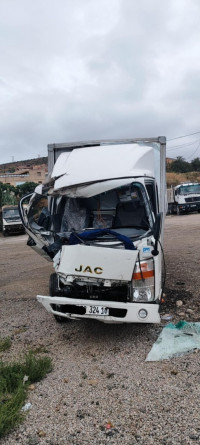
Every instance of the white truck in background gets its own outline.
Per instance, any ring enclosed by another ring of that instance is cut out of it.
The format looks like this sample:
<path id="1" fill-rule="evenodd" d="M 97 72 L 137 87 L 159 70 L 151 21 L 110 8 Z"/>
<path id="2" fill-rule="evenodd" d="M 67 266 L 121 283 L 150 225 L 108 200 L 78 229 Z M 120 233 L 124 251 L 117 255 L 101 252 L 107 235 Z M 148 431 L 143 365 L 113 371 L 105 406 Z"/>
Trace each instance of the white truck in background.
<path id="1" fill-rule="evenodd" d="M 25 232 L 24 227 L 21 220 L 18 207 L 17 205 L 4 205 L 2 208 L 2 231 L 4 236 L 7 236 L 8 234 L 23 233 Z"/>
<path id="2" fill-rule="evenodd" d="M 27 211 L 23 211 L 23 203 L 27 196 L 22 199 L 19 206 L 22 220 L 29 237 L 28 244 L 39 253 L 53 262 L 55 272 L 50 277 L 49 296 L 38 295 L 37 299 L 49 312 L 53 313 L 57 321 L 86 318 L 98 320 L 107 323 L 126 323 L 130 322 L 153 323 L 160 323 L 159 309 L 162 292 L 162 262 L 163 216 L 165 212 L 166 181 L 165 174 L 166 137 L 84 142 L 60 144 L 52 144 L 48 146 L 49 177 L 45 184 L 37 186 L 30 199 Z"/>
<path id="3" fill-rule="evenodd" d="M 200 183 L 183 183 L 181 184 L 167 189 L 168 211 L 169 214 L 173 214 L 176 213 L 177 215 L 189 213 L 196 211 L 200 212 Z"/>

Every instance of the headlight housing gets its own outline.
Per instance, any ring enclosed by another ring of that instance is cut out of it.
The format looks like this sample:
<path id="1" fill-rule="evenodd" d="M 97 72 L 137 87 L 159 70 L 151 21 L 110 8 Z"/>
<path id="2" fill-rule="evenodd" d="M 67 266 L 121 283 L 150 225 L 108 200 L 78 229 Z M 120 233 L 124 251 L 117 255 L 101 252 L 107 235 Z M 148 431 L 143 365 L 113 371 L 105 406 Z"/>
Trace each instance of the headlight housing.
<path id="1" fill-rule="evenodd" d="M 154 262 L 153 258 L 151 259 L 139 262 L 136 262 L 132 278 L 132 301 L 137 302 L 148 302 L 146 303 L 153 301 L 155 297 L 154 268 Z"/>

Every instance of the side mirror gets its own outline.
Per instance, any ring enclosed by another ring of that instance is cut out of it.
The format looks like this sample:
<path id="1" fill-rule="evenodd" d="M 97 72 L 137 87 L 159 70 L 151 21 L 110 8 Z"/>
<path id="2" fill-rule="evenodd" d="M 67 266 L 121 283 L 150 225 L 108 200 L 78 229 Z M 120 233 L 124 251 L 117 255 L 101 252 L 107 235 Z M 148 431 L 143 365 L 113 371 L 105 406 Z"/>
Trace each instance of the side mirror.
<path id="1" fill-rule="evenodd" d="M 162 226 L 162 221 L 163 213 L 161 212 L 156 215 L 155 221 L 153 226 L 153 230 L 152 230 L 154 238 L 155 238 L 155 243 L 153 251 L 152 249 L 152 254 L 153 256 L 157 256 L 159 252 L 158 253 L 158 248 L 157 248 Z"/>

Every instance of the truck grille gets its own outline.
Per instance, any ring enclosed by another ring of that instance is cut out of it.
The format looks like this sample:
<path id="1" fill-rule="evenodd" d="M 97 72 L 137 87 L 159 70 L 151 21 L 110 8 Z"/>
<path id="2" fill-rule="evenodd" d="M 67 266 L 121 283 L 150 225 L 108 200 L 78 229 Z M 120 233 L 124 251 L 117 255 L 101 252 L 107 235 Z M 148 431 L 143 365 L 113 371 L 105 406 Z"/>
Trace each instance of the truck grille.
<path id="1" fill-rule="evenodd" d="M 185 201 L 188 202 L 198 202 L 199 201 L 200 203 L 200 197 L 192 197 L 188 198 L 185 198 Z"/>
<path id="2" fill-rule="evenodd" d="M 128 285 L 114 286 L 110 288 L 106 288 L 102 286 L 97 286 L 93 285 L 89 286 L 83 286 L 76 285 L 72 286 L 65 286 L 60 289 L 59 295 L 65 296 L 71 298 L 88 300 L 89 299 L 93 300 L 108 301 L 125 302 L 129 301 L 130 290 Z"/>

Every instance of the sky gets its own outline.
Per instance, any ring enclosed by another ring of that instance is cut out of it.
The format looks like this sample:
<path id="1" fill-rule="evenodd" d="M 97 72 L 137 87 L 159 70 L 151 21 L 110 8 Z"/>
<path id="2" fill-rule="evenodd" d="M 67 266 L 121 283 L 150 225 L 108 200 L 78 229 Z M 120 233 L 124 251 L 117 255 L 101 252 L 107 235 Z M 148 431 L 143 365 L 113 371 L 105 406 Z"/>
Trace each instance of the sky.
<path id="1" fill-rule="evenodd" d="M 167 136 L 167 156 L 172 157 L 182 156 L 188 161 L 200 156 L 200 0 L 139 0 L 47 0 L 0 0 L 0 163 L 29 159 L 47 155 L 47 144 L 54 143 L 98 139 L 107 139 Z"/>

